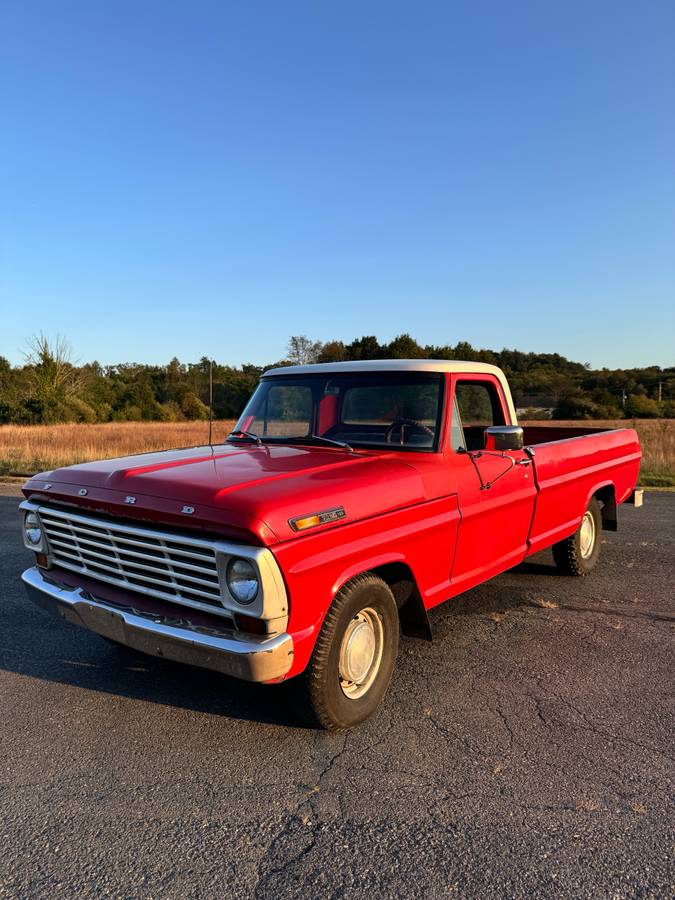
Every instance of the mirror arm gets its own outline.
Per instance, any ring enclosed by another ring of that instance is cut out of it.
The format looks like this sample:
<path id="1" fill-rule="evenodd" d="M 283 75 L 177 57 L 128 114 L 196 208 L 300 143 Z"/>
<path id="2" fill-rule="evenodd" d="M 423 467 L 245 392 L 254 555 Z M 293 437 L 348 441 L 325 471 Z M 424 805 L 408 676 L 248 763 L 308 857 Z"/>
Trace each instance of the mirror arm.
<path id="1" fill-rule="evenodd" d="M 520 461 L 509 455 L 503 451 L 487 451 L 483 450 L 473 451 L 469 451 L 463 450 L 469 457 L 475 469 L 479 479 L 481 491 L 488 490 L 499 480 L 511 471 Z M 510 461 L 510 465 L 488 482 L 484 481 L 479 467 L 476 461 L 482 456 L 489 456 Z"/>

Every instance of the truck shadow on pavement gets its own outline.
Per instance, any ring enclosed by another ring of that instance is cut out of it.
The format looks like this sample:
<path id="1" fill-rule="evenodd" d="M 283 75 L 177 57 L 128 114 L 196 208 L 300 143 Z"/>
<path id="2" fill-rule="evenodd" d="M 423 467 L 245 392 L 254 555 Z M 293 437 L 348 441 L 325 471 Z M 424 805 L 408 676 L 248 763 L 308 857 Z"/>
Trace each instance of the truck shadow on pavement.
<path id="1" fill-rule="evenodd" d="M 543 575 L 557 577 L 568 577 L 552 563 L 525 561 L 518 566 L 511 570 L 511 574 L 534 575 Z"/>
<path id="2" fill-rule="evenodd" d="M 459 616 L 480 617 L 526 609 L 530 607 L 547 607 L 547 603 L 541 599 L 547 592 L 547 586 L 551 585 L 551 578 L 557 579 L 554 584 L 557 589 L 563 582 L 557 580 L 562 574 L 553 562 L 549 551 L 543 551 L 533 557 L 533 561 L 527 561 L 500 575 L 434 608 L 430 614 L 432 626 L 439 625 L 446 619 L 454 619 Z"/>
<path id="3" fill-rule="evenodd" d="M 237 680 L 215 672 L 145 655 L 129 648 L 110 643 L 96 635 L 54 617 L 27 602 L 19 577 L 20 572 L 32 563 L 32 557 L 22 546 L 12 518 L 18 502 L 13 498 L 0 498 L 0 669 L 33 679 L 113 696 L 227 718 L 300 729 L 311 729 L 315 727 L 302 710 L 297 679 L 271 687 Z M 63 704 L 71 702 L 74 694 L 64 692 Z M 6 509 L 9 513 L 7 526 L 1 515 Z M 5 530 L 10 538 L 5 541 Z"/>
<path id="4" fill-rule="evenodd" d="M 55 619 L 35 608 L 27 615 L 24 606 L 22 616 L 1 616 L 2 640 L 0 650 L 0 668 L 29 677 L 82 689 L 229 718 L 299 729 L 314 729 L 314 725 L 303 711 L 298 679 L 272 686 L 243 682 L 218 673 L 145 655 L 126 647 L 114 645 L 95 635 Z M 554 574 L 558 570 L 542 561 L 525 564 L 434 609 L 430 614 L 437 641 L 445 641 L 448 636 L 448 627 L 472 628 L 475 621 L 492 615 L 536 605 L 532 597 L 545 588 L 546 579 L 540 576 Z M 405 661 L 403 653 L 400 662 L 400 675 L 405 678 Z M 426 643 L 414 641 L 423 649 Z M 403 645 L 413 639 L 402 638 Z"/>
<path id="5" fill-rule="evenodd" d="M 44 654 L 28 649 L 21 635 L 12 636 L 5 631 L 0 658 L 0 668 L 21 675 L 92 691 L 229 718 L 255 721 L 287 727 L 306 729 L 314 727 L 303 715 L 300 708 L 298 686 L 292 682 L 270 686 L 241 681 L 215 672 L 145 655 L 126 647 L 114 645 L 97 636 L 44 616 L 49 632 L 49 643 L 44 639 Z M 11 644 L 14 649 L 7 653 L 7 644 Z"/>

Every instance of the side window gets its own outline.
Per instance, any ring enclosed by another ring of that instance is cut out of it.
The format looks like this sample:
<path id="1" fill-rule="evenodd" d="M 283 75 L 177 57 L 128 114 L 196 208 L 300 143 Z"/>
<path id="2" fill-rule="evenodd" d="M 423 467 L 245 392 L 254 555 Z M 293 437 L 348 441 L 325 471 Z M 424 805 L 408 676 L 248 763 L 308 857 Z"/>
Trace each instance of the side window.
<path id="1" fill-rule="evenodd" d="M 455 392 L 455 401 L 459 410 L 459 415 L 464 434 L 465 448 L 469 450 L 483 449 L 484 444 L 483 432 L 485 428 L 492 425 L 501 425 L 505 424 L 501 401 L 496 387 L 492 382 L 470 381 L 457 381 Z"/>

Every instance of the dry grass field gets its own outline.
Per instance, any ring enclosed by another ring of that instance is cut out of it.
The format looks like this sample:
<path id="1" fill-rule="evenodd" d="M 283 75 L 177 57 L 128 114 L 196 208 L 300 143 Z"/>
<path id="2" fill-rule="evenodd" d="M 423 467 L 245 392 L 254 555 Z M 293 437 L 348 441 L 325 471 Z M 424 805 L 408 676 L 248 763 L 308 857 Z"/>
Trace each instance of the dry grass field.
<path id="1" fill-rule="evenodd" d="M 25 475 L 79 462 L 146 452 L 155 450 L 204 444 L 208 438 L 208 423 L 203 421 L 175 423 L 131 422 L 96 424 L 69 424 L 49 426 L 0 426 L 0 475 Z M 618 420 L 590 422 L 529 422 L 525 424 L 552 425 L 582 425 L 605 427 L 636 427 L 640 436 L 644 456 L 640 481 L 644 486 L 675 486 L 675 420 L 640 420 L 633 422 Z M 214 421 L 213 428 L 213 442 L 221 442 L 234 426 L 234 421 Z"/>
<path id="2" fill-rule="evenodd" d="M 94 424 L 71 424 L 20 426 L 8 425 L 0 426 L 0 475 L 27 475 L 81 462 L 173 448 L 203 445 L 208 442 L 208 422 L 201 421 L 171 423 L 155 422 L 129 422 Z M 213 421 L 213 442 L 222 442 L 235 425 L 234 420 Z"/>

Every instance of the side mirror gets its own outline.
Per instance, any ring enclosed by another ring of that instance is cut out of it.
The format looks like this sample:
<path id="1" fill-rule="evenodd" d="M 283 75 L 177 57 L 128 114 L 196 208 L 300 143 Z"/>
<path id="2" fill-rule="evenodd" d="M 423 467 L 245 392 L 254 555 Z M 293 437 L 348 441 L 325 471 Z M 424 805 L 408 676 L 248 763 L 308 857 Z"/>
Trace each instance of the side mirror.
<path id="1" fill-rule="evenodd" d="M 523 449 L 524 443 L 524 437 L 523 428 L 519 426 L 490 426 L 484 430 L 484 445 L 486 450 L 502 451 Z"/>

